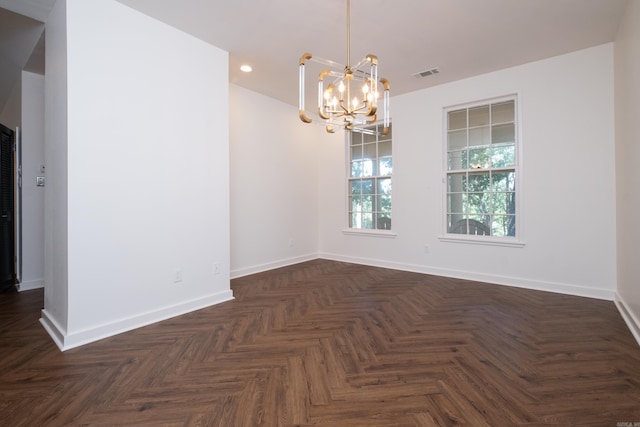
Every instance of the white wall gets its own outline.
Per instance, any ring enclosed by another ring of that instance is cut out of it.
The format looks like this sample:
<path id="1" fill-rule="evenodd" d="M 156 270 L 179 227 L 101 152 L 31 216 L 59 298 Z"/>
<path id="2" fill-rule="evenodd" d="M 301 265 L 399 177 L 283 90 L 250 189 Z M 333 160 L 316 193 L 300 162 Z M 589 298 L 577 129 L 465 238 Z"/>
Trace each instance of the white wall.
<path id="1" fill-rule="evenodd" d="M 23 172 L 22 199 L 22 280 L 20 286 L 21 291 L 44 287 L 44 282 L 44 187 L 36 187 L 36 176 L 46 176 L 40 172 L 40 167 L 45 164 L 44 151 L 44 76 L 22 71 L 22 168 Z"/>
<path id="2" fill-rule="evenodd" d="M 228 63 L 227 53 L 112 0 L 67 0 L 67 21 L 66 46 L 68 139 L 61 144 L 66 147 L 68 179 L 65 190 L 67 199 L 68 282 L 53 285 L 68 289 L 68 321 L 65 329 L 52 333 L 64 349 L 232 298 L 229 279 L 229 175 L 228 86 Z M 43 321 L 50 330 L 57 326 L 49 320 L 48 312 L 56 308 L 45 305 Z M 183 280 L 174 283 L 178 271 Z"/>
<path id="3" fill-rule="evenodd" d="M 640 1 L 630 1 L 615 43 L 616 147 L 617 201 L 618 300 L 623 307 L 622 313 L 627 316 L 627 322 L 640 344 L 640 263 L 638 263 L 637 246 L 640 239 L 640 229 L 637 225 L 640 208 L 640 170 L 637 163 L 640 158 L 640 130 L 637 125 L 640 114 L 640 26 Z"/>
<path id="4" fill-rule="evenodd" d="M 438 274 L 609 299 L 613 298 L 616 280 L 614 146 L 613 43 L 395 97 L 392 102 L 394 148 L 393 229 L 398 235 L 394 238 L 345 235 L 345 151 L 342 145 L 326 145 L 320 152 L 320 183 L 320 252 L 324 257 Z M 441 242 L 438 237 L 443 234 L 443 108 L 449 106 L 513 93 L 518 93 L 522 121 L 523 161 L 519 176 L 522 181 L 519 217 L 525 247 L 520 248 Z"/>
<path id="5" fill-rule="evenodd" d="M 45 290 L 42 323 L 59 345 L 63 345 L 67 333 L 68 315 L 68 247 L 67 204 L 68 200 L 67 189 L 67 136 L 68 132 L 67 119 L 67 36 L 66 32 L 67 10 L 66 0 L 57 0 L 47 19 L 46 26 L 46 46 L 45 59 L 46 63 L 45 86 L 45 151 L 46 167 L 45 206 Z"/>
<path id="6" fill-rule="evenodd" d="M 19 289 L 22 291 L 44 287 L 44 188 L 35 186 L 36 176 L 40 176 L 39 169 L 44 162 L 44 76 L 28 72 L 22 72 L 21 77 L 16 83 L 0 115 L 0 122 L 14 131 L 18 126 L 21 130 L 23 178 L 22 197 L 22 275 Z"/>
<path id="7" fill-rule="evenodd" d="M 236 277 L 317 257 L 318 186 L 317 173 L 319 167 L 317 157 L 319 142 L 323 137 L 323 127 L 303 124 L 298 118 L 297 110 L 291 106 L 235 85 L 230 85 L 231 161 L 231 261 L 232 276 Z"/>

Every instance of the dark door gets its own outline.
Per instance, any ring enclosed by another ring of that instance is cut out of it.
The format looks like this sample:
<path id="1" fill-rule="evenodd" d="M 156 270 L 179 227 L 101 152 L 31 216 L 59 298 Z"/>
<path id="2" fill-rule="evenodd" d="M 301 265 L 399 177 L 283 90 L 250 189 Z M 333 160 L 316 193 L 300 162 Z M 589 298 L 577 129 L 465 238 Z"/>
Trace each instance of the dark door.
<path id="1" fill-rule="evenodd" d="M 14 132 L 10 129 L 0 124 L 0 291 L 5 291 L 14 288 L 15 278 L 14 211 Z"/>

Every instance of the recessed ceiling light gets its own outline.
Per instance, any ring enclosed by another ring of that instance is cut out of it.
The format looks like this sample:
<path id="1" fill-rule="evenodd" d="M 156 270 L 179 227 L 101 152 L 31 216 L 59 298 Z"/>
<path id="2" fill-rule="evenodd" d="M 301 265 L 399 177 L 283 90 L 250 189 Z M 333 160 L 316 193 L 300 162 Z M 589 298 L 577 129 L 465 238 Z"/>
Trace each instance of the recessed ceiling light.
<path id="1" fill-rule="evenodd" d="M 252 67 L 248 65 L 242 65 L 240 68 L 240 70 L 246 73 L 248 73 L 252 71 Z"/>

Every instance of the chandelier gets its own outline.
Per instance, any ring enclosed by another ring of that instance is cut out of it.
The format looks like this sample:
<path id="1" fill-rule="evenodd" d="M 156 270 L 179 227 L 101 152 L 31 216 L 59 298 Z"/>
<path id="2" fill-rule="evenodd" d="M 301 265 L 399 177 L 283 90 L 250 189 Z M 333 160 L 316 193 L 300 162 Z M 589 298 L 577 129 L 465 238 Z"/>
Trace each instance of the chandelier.
<path id="1" fill-rule="evenodd" d="M 382 110 L 383 122 L 383 134 L 389 134 L 389 81 L 385 78 L 378 79 L 378 60 L 375 55 L 369 54 L 356 65 L 351 66 L 350 37 L 350 0 L 347 0 L 347 61 L 345 66 L 333 61 L 315 57 L 310 53 L 306 53 L 301 56 L 299 62 L 299 118 L 306 123 L 311 123 L 312 119 L 308 117 L 305 108 L 305 65 L 307 61 L 316 62 L 331 68 L 320 72 L 318 78 L 318 116 L 325 124 L 327 132 L 334 133 L 337 127 L 342 127 L 348 131 L 363 131 L 366 125 L 375 123 L 378 119 L 378 101 L 379 97 L 378 82 L 383 86 L 383 106 Z"/>

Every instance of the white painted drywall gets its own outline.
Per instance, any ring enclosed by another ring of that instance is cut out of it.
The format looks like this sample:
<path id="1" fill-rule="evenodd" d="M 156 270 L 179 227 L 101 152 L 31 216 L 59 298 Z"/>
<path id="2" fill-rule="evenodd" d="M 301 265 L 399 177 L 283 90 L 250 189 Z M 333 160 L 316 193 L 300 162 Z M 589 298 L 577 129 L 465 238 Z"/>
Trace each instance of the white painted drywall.
<path id="1" fill-rule="evenodd" d="M 229 206 L 228 53 L 129 8 L 113 0 L 67 0 L 67 42 L 66 46 L 68 137 L 62 144 L 67 153 L 68 181 L 64 193 L 54 203 L 68 199 L 68 282 L 59 284 L 68 291 L 68 320 L 61 345 L 65 349 L 232 298 L 229 277 Z"/>
<path id="2" fill-rule="evenodd" d="M 326 145 L 319 153 L 320 207 L 320 255 L 325 257 L 505 284 L 612 299 L 616 282 L 613 47 L 612 43 L 395 97 L 392 101 L 394 173 L 393 182 L 393 229 L 398 235 L 394 238 L 345 235 L 345 151 L 342 146 Z M 523 161 L 519 176 L 522 181 L 521 204 L 518 220 L 522 222 L 523 248 L 489 246 L 439 241 L 443 233 L 443 107 L 518 93 L 523 143 Z"/>
<path id="3" fill-rule="evenodd" d="M 638 254 L 638 243 L 640 239 L 640 228 L 638 224 L 638 212 L 640 212 L 640 169 L 638 163 L 640 156 L 640 129 L 637 122 L 640 115 L 640 25 L 640 1 L 630 1 L 615 42 L 616 144 L 617 216 L 618 295 L 633 319 L 632 329 L 640 343 L 640 266 Z"/>
<path id="4" fill-rule="evenodd" d="M 44 141 L 44 76 L 22 71 L 22 126 L 21 130 L 22 142 L 22 280 L 20 286 L 21 291 L 44 287 L 44 200 L 45 188 L 36 186 L 36 176 L 47 176 L 39 169 L 45 164 Z"/>
<path id="5" fill-rule="evenodd" d="M 318 167 L 317 153 L 325 135 L 322 127 L 303 124 L 298 118 L 297 110 L 289 105 L 233 84 L 230 87 L 231 172 L 231 267 L 234 277 L 298 262 L 317 257 L 318 187 Z M 331 135 L 335 138 L 323 142 L 342 144 L 341 136 Z"/>
<path id="6" fill-rule="evenodd" d="M 21 77 L 16 83 L 0 115 L 0 123 L 14 130 L 19 126 L 21 130 L 23 178 L 22 195 L 22 274 L 20 286 L 21 291 L 44 287 L 44 188 L 35 186 L 37 176 L 42 176 L 39 172 L 40 165 L 44 164 L 44 76 L 28 72 L 22 72 Z"/>
<path id="7" fill-rule="evenodd" d="M 67 119 L 67 35 L 66 31 L 67 17 L 67 9 L 66 0 L 57 0 L 46 22 L 46 47 L 45 59 L 46 63 L 45 86 L 45 151 L 47 182 L 45 188 L 45 279 L 44 308 L 41 319 L 42 323 L 59 345 L 67 334 L 68 306 L 68 247 L 67 204 L 68 200 L 67 187 Z"/>

